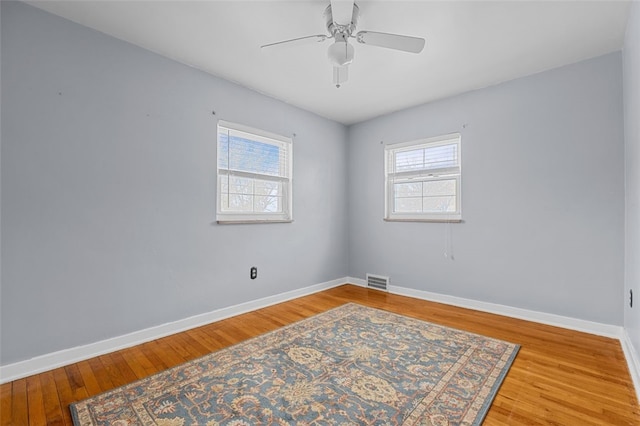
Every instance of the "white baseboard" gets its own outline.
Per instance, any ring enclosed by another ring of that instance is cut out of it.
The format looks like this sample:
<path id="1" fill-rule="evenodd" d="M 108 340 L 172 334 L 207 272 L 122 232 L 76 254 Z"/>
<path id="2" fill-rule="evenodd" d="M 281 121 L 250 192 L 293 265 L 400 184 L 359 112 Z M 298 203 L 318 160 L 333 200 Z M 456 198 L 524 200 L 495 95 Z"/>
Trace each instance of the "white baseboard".
<path id="1" fill-rule="evenodd" d="M 367 283 L 366 280 L 353 277 L 347 277 L 345 278 L 350 284 L 359 285 L 357 286 L 367 287 Z"/>
<path id="2" fill-rule="evenodd" d="M 612 338 L 620 339 L 623 334 L 623 327 L 589 321 L 547 313 L 512 307 L 508 306 L 447 295 L 397 286 L 390 285 L 388 289 L 389 293 L 400 295 L 471 309 L 535 322 Z M 366 287 L 366 281 L 361 279 L 350 277 L 346 277 L 350 283 Z"/>
<path id="3" fill-rule="evenodd" d="M 130 347 L 227 318 L 321 291 L 348 283 L 346 277 L 279 294 L 247 302 L 153 327 L 93 343 L 63 350 L 39 356 L 26 360 L 0 366 L 0 383 L 4 383 L 81 361 L 118 350 Z"/>
<path id="4" fill-rule="evenodd" d="M 626 330 L 625 330 L 621 339 L 621 343 L 624 354 L 626 358 L 630 374 L 636 391 L 636 395 L 639 403 L 640 401 L 640 354 L 637 349 L 634 347 Z"/>

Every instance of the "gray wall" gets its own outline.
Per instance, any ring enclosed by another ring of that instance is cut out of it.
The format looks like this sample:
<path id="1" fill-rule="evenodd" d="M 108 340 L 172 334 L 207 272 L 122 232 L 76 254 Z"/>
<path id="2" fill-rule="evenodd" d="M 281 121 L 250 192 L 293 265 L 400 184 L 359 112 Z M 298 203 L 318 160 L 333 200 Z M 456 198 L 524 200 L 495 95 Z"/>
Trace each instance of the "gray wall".
<path id="1" fill-rule="evenodd" d="M 624 324 L 635 350 L 636 354 L 640 359 L 640 3 L 633 2 L 628 23 L 624 47 L 624 90 L 625 128 L 626 196 L 625 263 L 625 293 Z M 627 298 L 631 288 L 635 294 L 634 307 L 630 309 Z"/>
<path id="2" fill-rule="evenodd" d="M 347 276 L 346 127 L 23 4 L 2 1 L 2 110 L 1 196 L 2 214 L 1 361 L 4 365 L 54 351 L 94 342 L 205 312 Z M 294 144 L 294 224 L 215 225 L 216 117 L 286 135 L 297 134 Z M 249 267 L 258 266 L 259 276 L 254 282 L 249 279 Z"/>
<path id="3" fill-rule="evenodd" d="M 349 133 L 349 183 L 350 275 L 363 279 L 367 273 L 389 275 L 393 285 L 616 325 L 622 325 L 624 193 L 623 150 L 622 71 L 621 53 L 613 54 L 406 110 L 352 126 Z M 447 225 L 442 223 L 404 223 L 383 221 L 383 145 L 444 134 L 452 132 L 462 133 L 462 206 L 464 223 Z M 443 257 L 449 227 L 455 260 Z"/>

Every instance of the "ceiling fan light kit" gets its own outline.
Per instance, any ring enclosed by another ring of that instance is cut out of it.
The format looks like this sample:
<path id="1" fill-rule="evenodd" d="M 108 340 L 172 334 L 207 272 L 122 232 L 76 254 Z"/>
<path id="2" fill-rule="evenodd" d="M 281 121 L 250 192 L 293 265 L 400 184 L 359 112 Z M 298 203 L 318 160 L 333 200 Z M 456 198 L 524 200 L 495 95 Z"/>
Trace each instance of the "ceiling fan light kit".
<path id="1" fill-rule="evenodd" d="M 354 55 L 354 50 L 353 46 L 349 44 L 346 40 L 336 40 L 333 44 L 329 46 L 327 53 L 328 58 L 333 65 L 337 67 L 345 66 L 349 64 L 353 61 Z"/>
<path id="2" fill-rule="evenodd" d="M 354 46 L 348 43 L 348 38 L 355 38 L 358 43 L 381 47 L 413 53 L 419 53 L 423 50 L 425 42 L 424 38 L 369 31 L 360 31 L 356 35 L 355 31 L 359 16 L 359 7 L 352 1 L 332 0 L 330 5 L 325 9 L 324 16 L 329 35 L 314 35 L 296 38 L 264 45 L 260 48 L 269 48 L 286 44 L 300 44 L 310 42 L 322 42 L 328 39 L 335 40 L 328 48 L 327 53 L 328 58 L 334 69 L 333 76 L 333 82 L 338 89 L 348 78 L 348 66 L 353 62 L 355 51 Z"/>

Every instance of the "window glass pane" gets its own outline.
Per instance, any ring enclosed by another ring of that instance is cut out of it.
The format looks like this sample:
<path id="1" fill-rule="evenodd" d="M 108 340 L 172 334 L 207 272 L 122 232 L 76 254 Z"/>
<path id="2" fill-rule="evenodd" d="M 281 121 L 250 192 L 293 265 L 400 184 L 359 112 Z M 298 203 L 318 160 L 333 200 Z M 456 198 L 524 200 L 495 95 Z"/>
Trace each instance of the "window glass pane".
<path id="1" fill-rule="evenodd" d="M 455 196 L 442 196 L 438 197 L 423 197 L 423 211 L 431 213 L 452 213 L 456 211 Z"/>
<path id="2" fill-rule="evenodd" d="M 418 197 L 422 196 L 423 192 L 423 186 L 422 182 L 412 182 L 408 183 L 394 184 L 395 197 Z"/>
<path id="3" fill-rule="evenodd" d="M 400 213 L 448 213 L 456 211 L 456 180 L 447 180 L 425 181 L 394 184 L 394 203 L 395 207 L 394 211 Z"/>
<path id="4" fill-rule="evenodd" d="M 280 182 L 269 181 L 259 180 L 255 179 L 255 194 L 260 195 L 270 195 L 274 196 L 282 194 L 282 183 Z"/>
<path id="5" fill-rule="evenodd" d="M 222 194 L 222 206 L 221 210 L 225 212 L 228 211 L 234 211 L 239 212 L 248 213 L 253 211 L 253 196 L 245 194 L 227 194 Z"/>
<path id="6" fill-rule="evenodd" d="M 225 169 L 268 175 L 279 176 L 285 175 L 282 167 L 281 169 L 281 150 L 279 146 L 271 144 L 255 141 L 221 131 L 218 136 L 219 143 L 218 156 L 218 168 Z"/>
<path id="7" fill-rule="evenodd" d="M 257 179 L 222 175 L 220 180 L 222 211 L 226 212 L 231 211 L 236 211 L 244 213 L 278 213 L 282 212 L 283 184 L 279 182 L 266 181 Z"/>
<path id="8" fill-rule="evenodd" d="M 395 198 L 395 207 L 394 211 L 399 213 L 422 212 L 422 197 L 412 197 L 408 198 Z"/>
<path id="9" fill-rule="evenodd" d="M 275 213 L 282 212 L 282 197 L 274 196 L 262 196 L 256 195 L 254 198 L 254 212 L 259 213 Z"/>
<path id="10" fill-rule="evenodd" d="M 417 150 L 398 152 L 395 155 L 395 168 L 396 172 L 408 171 L 415 170 L 419 170 L 424 168 L 424 150 L 422 149 Z"/>
<path id="11" fill-rule="evenodd" d="M 233 194 L 253 194 L 253 179 L 234 176 L 228 176 L 229 188 L 229 192 Z M 227 180 L 226 178 L 223 178 L 223 182 Z"/>
<path id="12" fill-rule="evenodd" d="M 442 180 L 428 181 L 424 182 L 423 189 L 423 196 L 433 196 L 444 195 L 455 196 L 456 192 L 456 182 L 453 178 L 449 180 Z"/>
<path id="13" fill-rule="evenodd" d="M 395 153 L 394 167 L 396 172 L 401 172 L 421 170 L 428 170 L 458 166 L 458 148 L 457 144 L 448 144 L 431 147 L 425 147 L 407 151 L 400 151 Z"/>

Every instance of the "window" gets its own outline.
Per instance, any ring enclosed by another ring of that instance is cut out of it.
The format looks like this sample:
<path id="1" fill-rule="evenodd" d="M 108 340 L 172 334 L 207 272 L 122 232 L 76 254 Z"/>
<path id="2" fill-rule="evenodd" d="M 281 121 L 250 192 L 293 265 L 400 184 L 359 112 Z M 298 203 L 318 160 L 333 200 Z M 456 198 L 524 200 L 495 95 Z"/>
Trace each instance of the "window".
<path id="1" fill-rule="evenodd" d="M 428 221 L 461 221 L 461 198 L 460 194 L 461 182 L 461 135 L 456 133 L 444 136 L 385 146 L 385 220 Z"/>
<path id="2" fill-rule="evenodd" d="M 250 222 L 288 222 L 292 220 L 292 139 L 240 125 L 218 121 L 217 168 L 217 223 Z"/>

